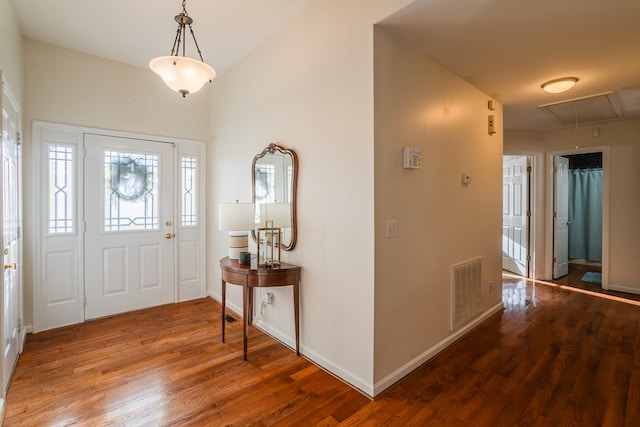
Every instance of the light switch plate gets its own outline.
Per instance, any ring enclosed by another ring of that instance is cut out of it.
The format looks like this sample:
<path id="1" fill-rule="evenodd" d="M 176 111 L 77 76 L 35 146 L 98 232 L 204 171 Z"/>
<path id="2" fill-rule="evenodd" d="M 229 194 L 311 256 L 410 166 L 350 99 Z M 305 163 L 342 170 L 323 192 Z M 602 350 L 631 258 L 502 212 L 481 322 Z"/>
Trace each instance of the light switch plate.
<path id="1" fill-rule="evenodd" d="M 398 229 L 397 220 L 387 220 L 386 223 L 386 238 L 394 238 L 398 236 Z"/>

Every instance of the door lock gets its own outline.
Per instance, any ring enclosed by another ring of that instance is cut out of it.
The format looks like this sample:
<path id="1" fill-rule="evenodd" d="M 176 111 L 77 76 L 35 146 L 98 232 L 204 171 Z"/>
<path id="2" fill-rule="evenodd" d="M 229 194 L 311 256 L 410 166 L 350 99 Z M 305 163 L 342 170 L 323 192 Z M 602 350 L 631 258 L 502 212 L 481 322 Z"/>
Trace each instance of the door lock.
<path id="1" fill-rule="evenodd" d="M 15 263 L 5 264 L 4 265 L 4 269 L 17 269 L 17 263 L 13 262 Z"/>

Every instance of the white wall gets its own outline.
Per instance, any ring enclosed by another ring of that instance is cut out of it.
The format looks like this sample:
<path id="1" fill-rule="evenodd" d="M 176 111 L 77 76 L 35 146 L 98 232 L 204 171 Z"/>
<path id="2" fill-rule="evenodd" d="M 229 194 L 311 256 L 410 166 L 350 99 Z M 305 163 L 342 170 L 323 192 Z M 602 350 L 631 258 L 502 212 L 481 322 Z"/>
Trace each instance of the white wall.
<path id="1" fill-rule="evenodd" d="M 251 193 L 250 170 L 252 157 L 274 141 L 297 152 L 300 164 L 298 192 L 298 244 L 295 251 L 285 254 L 286 260 L 302 266 L 301 303 L 301 352 L 365 392 L 372 393 L 373 377 L 374 251 L 373 74 L 373 24 L 409 2 L 400 0 L 383 2 L 327 0 L 317 4 L 214 83 L 211 100 L 211 143 L 208 149 L 209 190 L 208 199 L 209 224 L 217 224 L 217 203 L 236 200 L 249 201 Z M 264 313 L 269 327 L 286 337 L 293 336 L 292 303 L 289 289 L 279 289 L 275 292 L 275 304 Z M 220 296 L 220 274 L 218 262 L 227 252 L 224 234 L 211 226 L 208 237 L 209 270 L 208 284 L 213 295 Z M 230 296 L 231 303 L 241 307 L 238 290 Z"/>
<path id="2" fill-rule="evenodd" d="M 31 179 L 33 166 L 31 136 L 31 124 L 33 120 L 38 120 L 151 135 L 174 137 L 205 141 L 208 136 L 209 105 L 207 89 L 184 98 L 172 91 L 151 71 L 38 42 L 25 40 L 25 97 L 23 121 L 24 139 L 25 223 L 25 266 L 33 266 L 32 232 L 34 205 L 34 183 Z M 32 273 L 29 267 L 25 271 L 25 325 L 32 325 Z"/>
<path id="3" fill-rule="evenodd" d="M 434 349 L 453 335 L 450 330 L 451 308 L 451 266 L 481 256 L 483 311 L 489 311 L 501 307 L 502 147 L 502 106 L 494 100 L 495 112 L 487 109 L 489 97 L 414 49 L 383 28 L 377 28 L 375 35 L 375 370 L 375 382 L 383 386 L 409 373 L 398 368 L 419 365 L 433 355 Z M 404 146 L 420 148 L 423 161 L 421 170 L 402 169 L 402 150 Z M 397 220 L 398 238 L 386 238 L 386 220 Z M 489 136 L 487 126 L 489 113 L 495 116 L 497 133 Z M 467 187 L 460 181 L 464 172 L 473 178 Z M 490 291 L 490 281 L 496 282 L 495 290 Z"/>
<path id="4" fill-rule="evenodd" d="M 579 127 L 554 131 L 542 132 L 535 134 L 519 132 L 508 132 L 505 136 L 505 152 L 517 150 L 533 150 L 543 153 L 550 151 L 581 149 L 588 147 L 609 146 L 610 171 L 609 244 L 609 282 L 610 288 L 640 293 L 640 277 L 637 273 L 637 262 L 640 252 L 637 243 L 640 239 L 640 228 L 637 220 L 640 209 L 640 176 L 637 171 L 640 160 L 640 119 L 630 119 L 621 121 Z M 548 256 L 542 247 L 536 249 L 538 257 Z M 593 137 L 592 128 L 600 128 L 599 137 Z M 546 189 L 546 183 L 542 190 Z"/>
<path id="5" fill-rule="evenodd" d="M 0 70 L 4 73 L 13 93 L 22 109 L 24 105 L 23 98 L 23 53 L 22 38 L 17 21 L 11 0 L 0 0 Z"/>

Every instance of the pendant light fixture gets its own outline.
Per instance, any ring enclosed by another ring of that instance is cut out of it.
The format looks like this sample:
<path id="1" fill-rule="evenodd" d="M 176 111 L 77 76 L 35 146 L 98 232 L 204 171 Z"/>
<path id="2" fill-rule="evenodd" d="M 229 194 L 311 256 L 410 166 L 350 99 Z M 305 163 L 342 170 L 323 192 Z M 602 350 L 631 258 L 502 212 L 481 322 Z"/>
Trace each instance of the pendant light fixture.
<path id="1" fill-rule="evenodd" d="M 192 28 L 193 19 L 189 17 L 186 8 L 186 0 L 182 0 L 182 13 L 175 16 L 175 20 L 178 24 L 177 32 L 171 52 L 170 56 L 163 56 L 152 59 L 149 63 L 150 69 L 161 77 L 166 84 L 173 90 L 179 93 L 184 97 L 189 94 L 199 91 L 207 81 L 211 82 L 216 74 L 215 70 L 210 66 L 204 62 Z M 189 58 L 185 56 L 186 46 L 186 26 L 188 26 L 200 59 Z M 182 44 L 182 56 L 180 56 L 180 50 Z"/>

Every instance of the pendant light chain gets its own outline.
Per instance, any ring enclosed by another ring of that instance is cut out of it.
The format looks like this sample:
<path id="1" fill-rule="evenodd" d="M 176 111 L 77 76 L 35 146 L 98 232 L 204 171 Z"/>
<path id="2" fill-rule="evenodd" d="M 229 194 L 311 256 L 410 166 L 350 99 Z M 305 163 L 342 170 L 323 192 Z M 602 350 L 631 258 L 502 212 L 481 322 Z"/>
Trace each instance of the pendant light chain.
<path id="1" fill-rule="evenodd" d="M 190 33 L 193 39 L 196 50 L 201 61 L 204 62 L 202 54 L 196 39 L 195 34 L 192 28 L 192 20 L 189 16 L 186 10 L 186 0 L 182 0 L 182 13 L 175 17 L 179 24 L 170 55 L 175 56 L 179 55 L 180 46 L 182 45 L 182 56 L 186 56 L 186 47 L 185 28 L 187 22 L 188 24 Z"/>
<path id="2" fill-rule="evenodd" d="M 196 49 L 201 61 L 204 62 L 202 55 L 202 54 L 198 45 L 194 32 L 192 28 L 192 22 L 189 22 L 189 29 L 193 39 Z M 188 14 L 186 10 L 186 0 L 182 0 L 183 13 L 187 16 L 189 15 Z M 183 52 L 183 57 L 184 55 L 184 50 Z"/>
<path id="3" fill-rule="evenodd" d="M 171 51 L 170 56 L 177 56 L 179 52 L 178 52 L 180 47 L 182 35 L 182 31 L 184 27 L 183 25 L 179 25 L 177 31 Z M 184 52 L 183 55 L 184 57 Z"/>
<path id="4" fill-rule="evenodd" d="M 196 49 L 201 61 L 204 62 L 201 52 L 199 47 L 193 30 L 191 24 L 189 24 L 189 29 L 193 38 Z"/>

